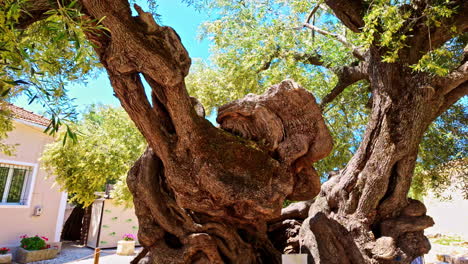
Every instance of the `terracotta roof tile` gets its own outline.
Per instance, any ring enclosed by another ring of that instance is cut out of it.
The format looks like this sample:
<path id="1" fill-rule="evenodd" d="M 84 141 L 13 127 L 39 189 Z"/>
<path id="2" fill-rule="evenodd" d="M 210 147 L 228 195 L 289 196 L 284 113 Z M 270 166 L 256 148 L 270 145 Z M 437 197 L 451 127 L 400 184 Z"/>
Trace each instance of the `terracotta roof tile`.
<path id="1" fill-rule="evenodd" d="M 50 120 L 42 116 L 26 110 L 20 107 L 16 106 L 12 104 L 8 104 L 8 108 L 12 113 L 14 117 L 14 118 L 22 120 L 33 123 L 38 125 L 47 126 L 50 124 Z"/>

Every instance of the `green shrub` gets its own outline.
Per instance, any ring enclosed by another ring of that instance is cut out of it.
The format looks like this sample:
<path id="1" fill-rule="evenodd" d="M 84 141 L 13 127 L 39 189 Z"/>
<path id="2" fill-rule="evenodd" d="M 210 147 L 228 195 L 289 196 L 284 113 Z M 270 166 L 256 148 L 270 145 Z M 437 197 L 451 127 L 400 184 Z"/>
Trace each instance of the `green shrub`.
<path id="1" fill-rule="evenodd" d="M 21 244 L 21 248 L 23 248 L 27 250 L 37 250 L 49 248 L 48 247 L 47 243 L 46 245 L 46 240 L 49 240 L 45 237 L 40 237 L 36 235 L 37 236 L 32 237 L 28 237 L 25 235 L 20 238 L 22 238 L 20 242 Z"/>

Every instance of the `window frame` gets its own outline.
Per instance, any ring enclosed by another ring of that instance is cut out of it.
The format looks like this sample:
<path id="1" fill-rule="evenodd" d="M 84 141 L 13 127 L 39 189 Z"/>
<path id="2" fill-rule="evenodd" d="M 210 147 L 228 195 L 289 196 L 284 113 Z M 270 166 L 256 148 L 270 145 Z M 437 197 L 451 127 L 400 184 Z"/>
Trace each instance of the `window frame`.
<path id="1" fill-rule="evenodd" d="M 3 197 L 0 197 L 0 208 L 30 208 L 31 204 L 32 196 L 34 190 L 37 172 L 38 172 L 38 163 L 33 163 L 16 161 L 12 160 L 6 160 L 0 159 L 0 168 L 2 164 L 7 164 L 13 165 L 26 166 L 31 168 L 31 173 L 30 177 L 29 186 L 25 186 L 28 184 L 23 184 L 23 188 L 22 192 L 23 194 L 23 190 L 27 192 L 24 195 L 26 201 L 24 204 L 18 203 L 1 203 Z M 5 190 L 9 190 L 11 182 L 12 177 L 8 177 L 6 184 L 8 184 Z M 9 174 L 13 174 L 13 170 L 9 170 Z"/>

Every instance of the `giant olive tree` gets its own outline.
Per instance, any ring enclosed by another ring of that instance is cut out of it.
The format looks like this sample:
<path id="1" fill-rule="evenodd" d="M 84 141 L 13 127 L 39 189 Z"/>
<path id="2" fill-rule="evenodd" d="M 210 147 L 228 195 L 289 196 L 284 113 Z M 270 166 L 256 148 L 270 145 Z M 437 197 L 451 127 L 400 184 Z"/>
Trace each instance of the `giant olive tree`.
<path id="1" fill-rule="evenodd" d="M 149 148 L 130 170 L 127 181 L 133 196 L 140 227 L 139 238 L 155 263 L 279 263 L 282 249 L 308 251 L 311 263 L 408 263 L 415 257 L 428 251 L 429 245 L 422 231 L 433 223 L 422 203 L 407 198 L 421 138 L 431 122 L 467 93 L 468 67 L 464 58 L 448 75 L 442 77 L 412 68 L 433 51 L 468 29 L 468 1 L 397 1 L 327 0 L 323 1 L 342 24 L 365 41 L 365 47 L 350 47 L 358 62 L 342 70 L 341 82 L 321 102 L 329 102 L 355 80 L 368 79 L 371 110 L 361 144 L 345 167 L 324 184 L 302 223 L 291 218 L 303 218 L 307 205 L 280 213 L 284 199 L 309 200 L 319 192 L 318 174 L 311 165 L 331 152 L 332 141 L 314 96 L 292 81 L 287 80 L 273 86 L 261 96 L 251 95 L 220 107 L 217 120 L 222 127 L 216 128 L 203 118 L 204 111 L 200 103 L 188 95 L 185 83 L 191 61 L 176 32 L 172 28 L 159 26 L 150 14 L 135 6 L 137 16 L 133 16 L 128 0 L 80 0 L 81 14 L 71 18 L 96 24 L 95 29 L 87 23 L 84 32 L 106 70 L 117 97 L 148 143 Z M 25 3 L 25 13 L 16 20 L 16 27 L 23 28 L 46 17 L 55 8 L 61 9 L 68 2 L 40 0 Z M 308 20 L 302 26 L 323 34 L 330 34 L 343 43 L 349 43 L 344 37 L 318 28 Z M 147 95 L 142 83 L 143 77 L 151 88 L 151 94 Z"/>

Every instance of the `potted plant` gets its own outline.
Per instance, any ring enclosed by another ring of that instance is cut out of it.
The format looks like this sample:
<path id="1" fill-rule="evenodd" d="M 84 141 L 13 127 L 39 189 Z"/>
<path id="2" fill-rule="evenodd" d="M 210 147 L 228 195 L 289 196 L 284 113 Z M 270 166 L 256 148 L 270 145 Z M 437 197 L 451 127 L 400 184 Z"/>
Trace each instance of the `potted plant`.
<path id="1" fill-rule="evenodd" d="M 12 262 L 12 255 L 8 252 L 10 252 L 10 249 L 5 247 L 1 247 L 3 248 L 0 248 L 0 262 L 1 264 L 10 263 Z"/>
<path id="2" fill-rule="evenodd" d="M 17 252 L 17 262 L 22 263 L 26 263 L 44 260 L 55 258 L 58 252 L 58 248 L 50 248 L 50 245 L 47 244 L 48 238 L 43 236 L 40 237 L 37 235 L 33 237 L 29 237 L 26 235 L 24 235 L 20 237 L 21 239 L 21 245 Z"/>
<path id="3" fill-rule="evenodd" d="M 136 237 L 132 234 L 125 234 L 122 238 L 123 240 L 118 241 L 117 252 L 118 255 L 134 255 L 135 253 L 135 241 Z"/>

